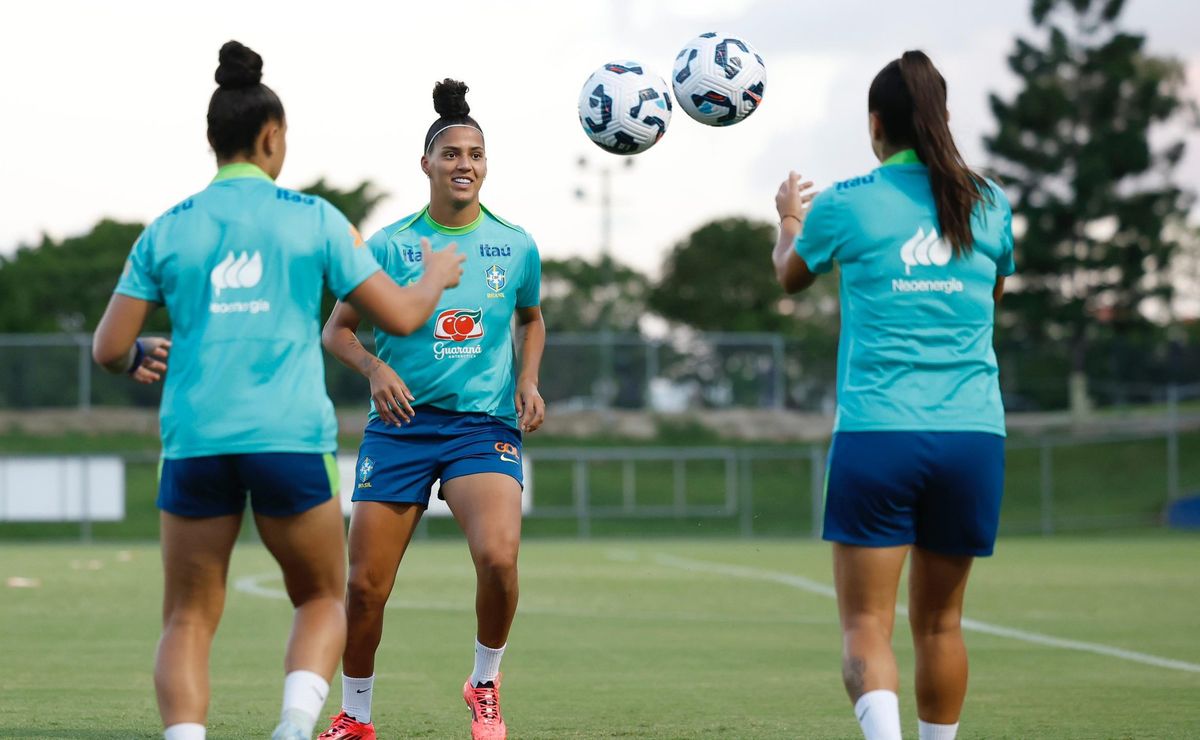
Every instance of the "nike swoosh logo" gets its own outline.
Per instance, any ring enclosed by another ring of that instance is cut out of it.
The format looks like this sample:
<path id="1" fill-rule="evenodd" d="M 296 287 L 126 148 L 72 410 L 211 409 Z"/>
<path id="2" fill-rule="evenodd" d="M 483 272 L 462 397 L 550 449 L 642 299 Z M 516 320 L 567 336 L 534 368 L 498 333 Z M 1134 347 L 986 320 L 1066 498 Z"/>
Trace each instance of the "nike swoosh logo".
<path id="1" fill-rule="evenodd" d="M 519 460 L 508 457 L 502 453 L 499 458 L 503 461 L 510 462 L 515 464 L 519 464 Z"/>
<path id="2" fill-rule="evenodd" d="M 359 694 L 368 692 L 372 689 L 359 689 L 355 692 Z"/>

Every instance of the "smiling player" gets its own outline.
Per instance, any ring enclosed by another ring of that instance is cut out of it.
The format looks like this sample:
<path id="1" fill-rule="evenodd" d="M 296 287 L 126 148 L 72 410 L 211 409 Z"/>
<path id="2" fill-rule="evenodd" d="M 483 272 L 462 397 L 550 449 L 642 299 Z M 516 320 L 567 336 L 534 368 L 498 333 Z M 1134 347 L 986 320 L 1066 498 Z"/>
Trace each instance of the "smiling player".
<path id="1" fill-rule="evenodd" d="M 517 561 L 521 522 L 521 433 L 535 431 L 542 423 L 545 405 L 538 391 L 538 373 L 546 336 L 539 306 L 540 258 L 532 238 L 522 229 L 499 218 L 482 206 L 478 196 L 487 172 L 483 133 L 465 101 L 466 84 L 448 79 L 435 85 L 433 96 L 438 118 L 427 131 L 420 166 L 430 182 L 429 206 L 377 232 L 368 243 L 388 274 L 402 285 L 420 278 L 425 268 L 418 242 L 425 237 L 437 248 L 453 240 L 467 257 L 461 287 L 446 292 L 431 321 L 411 336 L 399 337 L 375 330 L 377 357 L 355 339 L 360 315 L 352 306 L 338 302 L 322 334 L 326 349 L 370 380 L 372 407 L 359 455 L 350 534 L 350 574 L 347 598 L 348 638 L 343 661 L 343 710 L 320 738 L 369 740 L 375 736 L 371 713 L 376 651 L 382 635 L 383 611 L 394 584 L 397 568 L 428 501 L 434 481 L 465 534 L 477 574 L 475 664 L 462 692 L 472 714 L 472 738 L 504 738 L 507 730 L 500 710 L 499 667 L 518 600 Z M 514 313 L 523 332 L 518 373 L 514 361 L 512 327 Z"/>

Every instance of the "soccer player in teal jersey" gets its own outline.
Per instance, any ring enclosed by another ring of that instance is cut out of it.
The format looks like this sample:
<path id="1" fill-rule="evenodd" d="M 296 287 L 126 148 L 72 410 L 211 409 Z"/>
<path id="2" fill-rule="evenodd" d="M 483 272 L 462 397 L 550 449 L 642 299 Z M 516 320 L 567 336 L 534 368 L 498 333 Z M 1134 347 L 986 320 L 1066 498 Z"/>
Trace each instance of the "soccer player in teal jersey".
<path id="1" fill-rule="evenodd" d="M 143 383 L 160 379 L 171 356 L 160 410 L 163 450 L 158 499 L 165 580 L 162 636 L 156 658 L 155 683 L 166 740 L 203 740 L 209 699 L 208 656 L 224 603 L 226 573 L 249 493 L 257 527 L 265 545 L 280 564 L 295 613 L 286 656 L 283 709 L 274 740 L 309 740 L 345 641 L 343 521 L 337 496 L 335 417 L 325 389 L 317 316 L 324 287 L 393 333 L 406 334 L 425 324 L 445 288 L 458 284 L 462 258 L 453 247 L 432 254 L 426 241 L 421 246 L 426 273 L 410 287 L 399 288 L 383 271 L 347 219 L 324 200 L 278 187 L 274 182 L 285 160 L 286 122 L 280 99 L 261 80 L 262 57 L 235 41 L 223 45 L 208 114 L 208 137 L 220 167 L 212 183 L 156 219 L 137 240 L 93 341 L 95 360 L 111 372 L 127 372 Z M 148 316 L 159 305 L 165 305 L 172 321 L 172 341 L 136 338 Z M 246 734 L 263 736 L 265 730 L 246 728 Z"/>
<path id="2" fill-rule="evenodd" d="M 516 608 L 518 591 L 516 562 L 520 535 L 522 475 L 521 433 L 535 431 L 542 423 L 545 405 L 538 391 L 538 374 L 546 333 L 539 306 L 540 262 L 536 245 L 524 230 L 497 217 L 481 205 L 478 195 L 487 172 L 483 133 L 469 112 L 463 83 L 445 79 L 434 88 L 434 101 L 439 117 L 427 132 L 421 166 L 430 183 L 429 206 L 379 231 L 368 243 L 387 273 L 402 284 L 419 278 L 428 267 L 417 245 L 424 238 L 435 246 L 455 240 L 466 257 L 463 283 L 444 294 L 432 320 L 406 338 L 375 329 L 376 357 L 357 342 L 358 311 L 340 302 L 326 324 L 323 339 L 329 351 L 370 380 L 372 407 L 359 455 L 350 534 L 350 573 L 347 601 L 348 635 L 343 662 L 343 710 L 320 738 L 370 740 L 376 737 L 371 715 L 376 653 L 382 634 L 383 611 L 393 587 L 398 566 L 436 483 L 465 534 L 477 574 L 475 664 L 462 692 L 472 714 L 472 738 L 505 738 L 507 729 L 500 709 L 500 663 Z M 513 356 L 513 317 L 523 330 L 518 363 Z"/>
<path id="3" fill-rule="evenodd" d="M 803 290 L 836 262 L 839 266 L 842 325 L 838 356 L 838 407 L 827 478 L 824 538 L 833 542 L 835 580 L 843 634 L 843 678 L 867 740 L 900 740 L 898 674 L 890 643 L 898 583 L 906 557 L 910 554 L 909 617 L 916 657 L 916 690 L 920 740 L 954 739 L 967 686 L 967 656 L 961 633 L 962 600 L 973 558 L 993 553 L 1003 486 L 1005 424 L 992 341 L 995 307 L 1003 291 L 1004 277 L 1014 271 L 1010 208 L 1002 190 L 966 167 L 949 132 L 945 81 L 924 53 L 911 50 L 884 67 L 870 86 L 868 102 L 871 143 L 882 167 L 817 194 L 793 172 L 776 197 L 781 233 L 773 254 L 777 277 L 788 292 Z"/>

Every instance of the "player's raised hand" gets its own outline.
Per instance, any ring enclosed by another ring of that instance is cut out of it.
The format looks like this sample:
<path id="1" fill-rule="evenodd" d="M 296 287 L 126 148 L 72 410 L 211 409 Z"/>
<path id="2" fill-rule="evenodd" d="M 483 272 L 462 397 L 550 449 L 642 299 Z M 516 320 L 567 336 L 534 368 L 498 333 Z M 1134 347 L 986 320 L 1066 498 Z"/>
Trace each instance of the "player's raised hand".
<path id="1" fill-rule="evenodd" d="M 370 386 L 371 396 L 377 412 L 384 423 L 399 426 L 410 422 L 415 414 L 410 402 L 416 399 L 405 383 L 389 365 L 376 359 L 368 375 Z"/>
<path id="2" fill-rule="evenodd" d="M 171 345 L 171 340 L 160 337 L 146 337 L 139 340 L 144 348 L 144 355 L 138 367 L 134 368 L 130 374 L 135 381 L 144 384 L 150 384 L 160 381 L 167 370 L 166 363 Z"/>
<path id="3" fill-rule="evenodd" d="M 463 274 L 462 264 L 467 257 L 457 252 L 457 243 L 452 243 L 440 251 L 434 252 L 427 238 L 422 238 L 420 242 L 425 275 L 441 288 L 452 288 L 458 285 Z"/>
<path id="4" fill-rule="evenodd" d="M 781 222 L 794 219 L 795 223 L 788 225 L 801 228 L 811 207 L 811 203 L 817 192 L 812 181 L 801 181 L 801 176 L 793 170 L 781 185 L 775 197 L 777 211 Z"/>

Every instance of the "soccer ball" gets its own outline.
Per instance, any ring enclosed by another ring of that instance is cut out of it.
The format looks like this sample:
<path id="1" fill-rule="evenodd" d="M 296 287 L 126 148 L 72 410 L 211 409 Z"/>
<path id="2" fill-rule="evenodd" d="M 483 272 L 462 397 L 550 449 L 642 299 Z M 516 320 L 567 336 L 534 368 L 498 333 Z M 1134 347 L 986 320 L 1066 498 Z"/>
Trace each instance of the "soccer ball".
<path id="1" fill-rule="evenodd" d="M 757 109 L 763 98 L 766 76 L 763 59 L 751 45 L 743 40 L 727 34 L 711 32 L 702 34 L 688 43 L 676 57 L 672 77 L 674 93 L 680 105 L 689 116 L 701 123 L 712 126 L 729 126 L 742 121 Z"/>
<path id="2" fill-rule="evenodd" d="M 588 78 L 580 94 L 578 108 L 580 122 L 586 135 L 604 150 L 614 154 L 631 155 L 645 151 L 657 143 L 665 133 L 671 117 L 672 104 L 666 82 L 637 62 L 625 60 L 605 64 Z"/>

